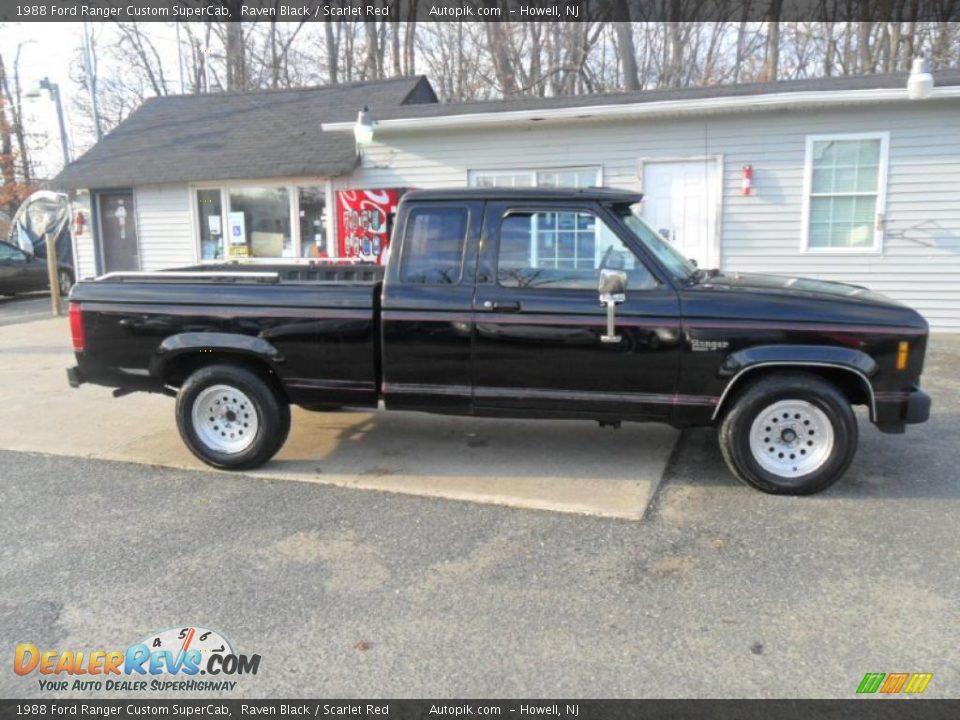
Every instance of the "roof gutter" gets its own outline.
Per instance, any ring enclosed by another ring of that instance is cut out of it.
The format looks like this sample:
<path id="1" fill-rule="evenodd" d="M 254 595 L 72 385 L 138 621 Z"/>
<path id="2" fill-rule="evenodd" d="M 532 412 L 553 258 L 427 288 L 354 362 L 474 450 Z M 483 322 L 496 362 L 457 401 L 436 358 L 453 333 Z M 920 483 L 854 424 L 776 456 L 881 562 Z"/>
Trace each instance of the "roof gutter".
<path id="1" fill-rule="evenodd" d="M 885 88 L 860 90 L 792 92 L 658 101 L 637 103 L 602 105 L 445 115 L 441 116 L 382 119 L 376 121 L 377 132 L 472 127 L 513 124 L 542 121 L 569 121 L 594 119 L 641 118 L 695 114 L 708 114 L 756 111 L 785 108 L 848 106 L 852 105 L 901 101 L 910 103 L 905 88 Z M 926 99 L 960 98 L 960 86 L 935 87 Z M 322 123 L 322 131 L 352 131 L 355 124 L 351 122 Z"/>

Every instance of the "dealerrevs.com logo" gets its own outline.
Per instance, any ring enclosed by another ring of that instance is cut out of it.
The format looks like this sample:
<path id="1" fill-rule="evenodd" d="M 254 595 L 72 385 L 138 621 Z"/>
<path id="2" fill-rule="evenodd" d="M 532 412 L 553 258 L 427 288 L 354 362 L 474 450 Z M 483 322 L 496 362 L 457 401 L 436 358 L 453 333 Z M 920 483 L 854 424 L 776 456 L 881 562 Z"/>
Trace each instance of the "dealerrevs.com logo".
<path id="1" fill-rule="evenodd" d="M 228 640 L 216 631 L 194 626 L 187 626 L 157 632 L 123 650 L 61 650 L 42 649 L 31 643 L 17 644 L 14 656 L 14 672 L 21 676 L 37 676 L 40 690 L 52 692 L 78 691 L 231 691 L 237 686 L 234 676 L 254 675 L 258 672 L 261 655 L 237 654 Z"/>

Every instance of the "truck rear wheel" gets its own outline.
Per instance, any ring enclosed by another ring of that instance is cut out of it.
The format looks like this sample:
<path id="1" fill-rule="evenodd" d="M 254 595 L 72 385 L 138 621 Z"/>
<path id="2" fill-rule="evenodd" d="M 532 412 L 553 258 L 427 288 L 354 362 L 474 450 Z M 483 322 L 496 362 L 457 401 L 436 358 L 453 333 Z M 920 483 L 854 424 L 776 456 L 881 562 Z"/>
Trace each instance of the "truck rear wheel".
<path id="1" fill-rule="evenodd" d="M 182 438 L 193 454 L 207 464 L 221 469 L 238 470 L 256 468 L 271 459 L 285 442 L 290 426 L 290 407 L 267 382 L 251 370 L 228 364 L 204 366 L 185 379 L 178 393 L 176 407 L 177 425 Z"/>
<path id="2" fill-rule="evenodd" d="M 834 484 L 846 471 L 855 456 L 858 439 L 857 419 L 846 397 L 834 386 L 815 376 L 802 373 L 785 373 L 768 376 L 750 385 L 739 397 L 722 421 L 719 437 L 721 451 L 729 467 L 738 478 L 750 485 L 767 493 L 800 495 L 816 493 Z"/>

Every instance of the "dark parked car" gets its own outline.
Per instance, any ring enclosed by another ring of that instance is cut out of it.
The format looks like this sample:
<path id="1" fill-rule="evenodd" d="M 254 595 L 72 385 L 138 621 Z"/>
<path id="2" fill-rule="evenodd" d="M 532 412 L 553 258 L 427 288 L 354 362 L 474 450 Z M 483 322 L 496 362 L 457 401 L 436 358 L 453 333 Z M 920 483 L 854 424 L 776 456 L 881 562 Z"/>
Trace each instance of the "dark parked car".
<path id="1" fill-rule="evenodd" d="M 71 326 L 78 365 L 67 372 L 72 386 L 85 382 L 176 395 L 177 425 L 187 446 L 206 463 L 227 469 L 252 468 L 269 460 L 283 444 L 290 426 L 290 403 L 316 411 L 351 405 L 462 415 L 590 419 L 614 425 L 623 420 L 666 422 L 678 427 L 716 425 L 724 458 L 738 478 L 768 493 L 814 493 L 837 481 L 851 463 L 858 443 L 858 422 L 851 405 L 866 405 L 870 419 L 884 432 L 897 433 L 928 418 L 931 399 L 918 388 L 929 331 L 926 321 L 913 310 L 861 287 L 796 278 L 730 273 L 696 268 L 632 212 L 639 195 L 609 190 L 484 189 L 410 192 L 401 202 L 386 266 L 211 266 L 159 273 L 117 273 L 77 284 L 71 297 Z"/>
<path id="2" fill-rule="evenodd" d="M 12 295 L 49 289 L 48 272 L 46 258 L 38 255 L 31 255 L 8 243 L 0 241 L 0 295 Z M 65 296 L 69 293 L 73 284 L 73 274 L 69 268 L 61 267 L 58 271 L 60 293 Z"/>

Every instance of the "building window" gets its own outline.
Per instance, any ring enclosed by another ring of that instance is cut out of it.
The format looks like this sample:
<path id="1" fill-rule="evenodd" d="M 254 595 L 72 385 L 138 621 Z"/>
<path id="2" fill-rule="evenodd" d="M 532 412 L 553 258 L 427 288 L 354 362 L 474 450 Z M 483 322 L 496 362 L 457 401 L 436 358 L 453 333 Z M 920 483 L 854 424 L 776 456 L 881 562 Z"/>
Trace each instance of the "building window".
<path id="1" fill-rule="evenodd" d="M 199 223 L 199 234 L 201 246 L 201 260 L 212 260 L 222 258 L 224 253 L 223 242 L 222 211 L 221 194 L 220 189 L 203 189 L 197 191 L 197 212 Z"/>
<path id="2" fill-rule="evenodd" d="M 236 184 L 219 187 L 204 187 L 195 189 L 196 214 L 201 261 L 246 258 L 272 259 L 285 258 L 323 258 L 337 256 L 329 247 L 328 228 L 327 185 L 305 185 L 266 184 L 257 185 Z"/>
<path id="3" fill-rule="evenodd" d="M 308 258 L 325 258 L 335 256 L 336 252 L 328 247 L 327 227 L 326 188 L 322 186 L 302 186 L 297 188 L 300 238 L 300 248 L 299 257 Z"/>
<path id="4" fill-rule="evenodd" d="M 804 248 L 811 251 L 858 252 L 880 250 L 884 215 L 888 138 L 887 132 L 866 134 L 808 137 L 806 156 L 806 186 L 808 190 L 805 200 Z"/>
<path id="5" fill-rule="evenodd" d="M 228 189 L 228 222 L 229 226 L 228 257 L 274 258 L 294 256 L 290 223 L 290 193 L 286 187 L 240 187 Z"/>
<path id="6" fill-rule="evenodd" d="M 468 182 L 471 187 L 563 187 L 581 188 L 601 185 L 601 173 L 599 167 L 586 167 L 582 168 L 567 168 L 524 170 L 471 170 L 468 174 Z"/>
<path id="7" fill-rule="evenodd" d="M 443 208 L 424 207 L 411 210 L 407 218 L 400 274 L 401 282 L 406 283 L 434 285 L 456 284 L 461 280 L 464 250 L 469 214 L 466 208 L 447 207 Z"/>
<path id="8" fill-rule="evenodd" d="M 533 187 L 536 183 L 536 174 L 533 172 L 484 172 L 471 171 L 470 176 L 470 185 L 474 187 Z"/>
<path id="9" fill-rule="evenodd" d="M 643 264 L 637 260 L 633 253 L 605 223 L 591 213 L 573 210 L 557 212 L 509 211 L 501 223 L 498 258 L 498 282 L 505 287 L 571 289 L 596 291 L 600 266 L 627 270 L 629 288 L 648 289 L 656 286 L 656 281 Z"/>

